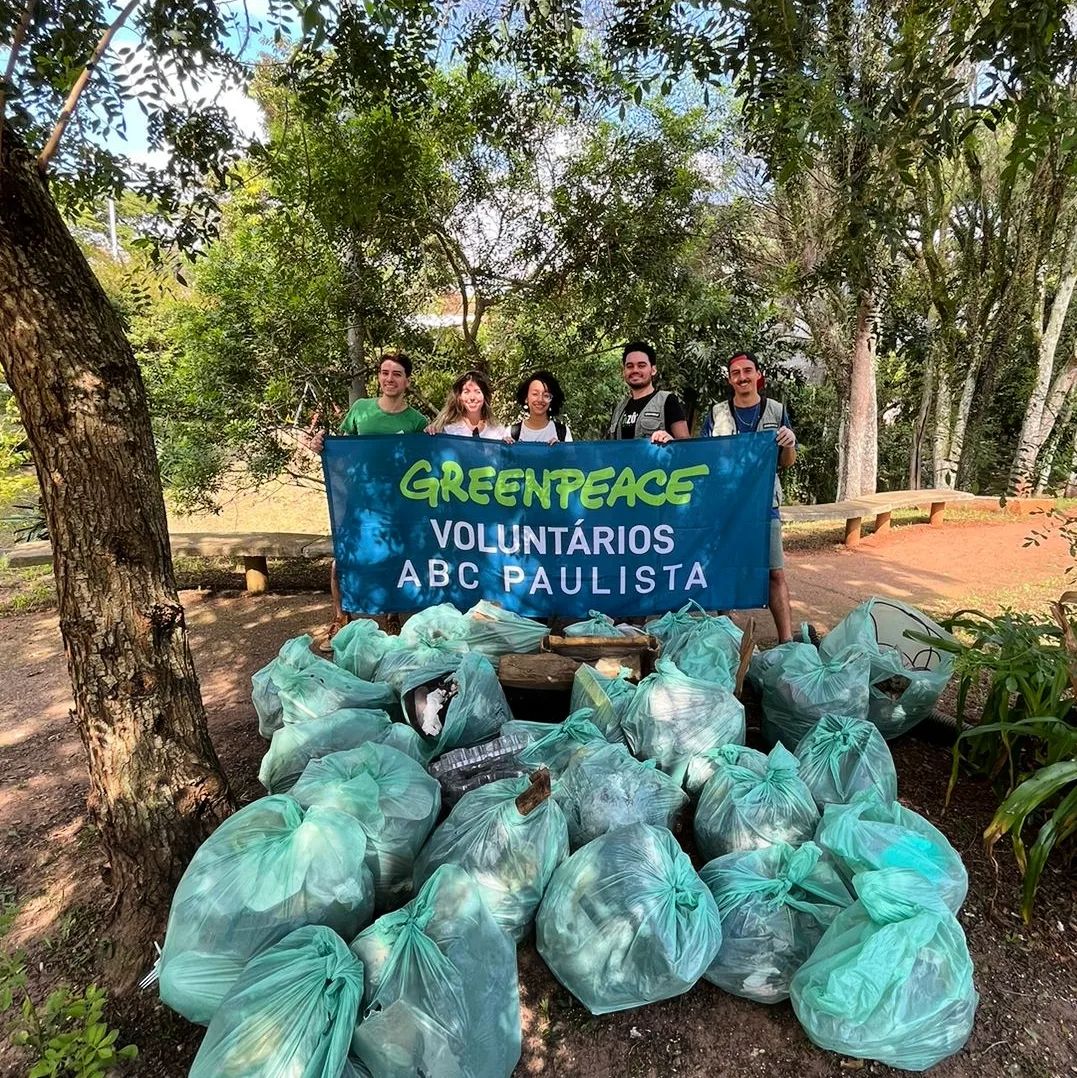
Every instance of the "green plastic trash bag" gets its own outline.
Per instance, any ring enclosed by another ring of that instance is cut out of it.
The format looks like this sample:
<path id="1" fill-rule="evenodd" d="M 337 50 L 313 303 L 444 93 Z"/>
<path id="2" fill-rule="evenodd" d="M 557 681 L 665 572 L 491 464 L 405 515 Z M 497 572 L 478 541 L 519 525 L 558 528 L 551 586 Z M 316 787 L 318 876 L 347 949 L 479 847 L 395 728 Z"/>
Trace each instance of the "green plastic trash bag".
<path id="1" fill-rule="evenodd" d="M 808 841 L 796 849 L 784 843 L 749 851 L 738 851 L 721 856 L 705 865 L 699 874 L 716 901 L 722 919 L 722 945 L 704 977 L 729 993 L 761 1003 L 776 1003 L 788 998 L 792 975 L 806 961 L 837 914 L 852 903 L 853 896 L 817 846 Z"/>
<path id="2" fill-rule="evenodd" d="M 827 714 L 863 719 L 867 717 L 870 670 L 869 656 L 859 648 L 849 648 L 826 660 L 811 643 L 794 642 L 779 645 L 766 654 L 771 657 L 758 666 L 763 711 L 762 734 L 765 742 L 771 746 L 779 740 L 792 751 L 820 718 Z"/>
<path id="3" fill-rule="evenodd" d="M 454 864 L 470 873 L 478 886 L 489 910 L 502 929 L 517 943 L 525 937 L 553 872 L 568 855 L 568 828 L 562 811 L 549 795 L 524 816 L 517 806 L 517 800 L 531 788 L 533 779 L 523 777 L 499 780 L 465 794 L 447 818 L 431 836 L 415 863 L 414 878 L 417 888 L 442 864 Z"/>
<path id="4" fill-rule="evenodd" d="M 831 658 L 850 646 L 858 647 L 869 655 L 870 663 L 870 693 L 868 717 L 888 740 L 898 736 L 932 714 L 953 672 L 953 653 L 928 643 L 911 639 L 907 633 L 918 633 L 950 647 L 956 643 L 953 636 L 919 610 L 893 599 L 872 598 L 856 608 L 822 639 L 818 650 L 826 658 Z"/>
<path id="5" fill-rule="evenodd" d="M 345 1065 L 363 991 L 363 967 L 336 933 L 322 926 L 303 926 L 250 960 L 212 1019 L 190 1071 L 190 1078 L 311 1078 L 340 1075 Z"/>
<path id="6" fill-rule="evenodd" d="M 793 1008 L 806 1033 L 817 1045 L 843 1055 L 875 1060 L 902 1069 L 922 1072 L 961 1049 L 970 1035 L 979 998 L 973 984 L 973 967 L 963 930 L 929 882 L 913 871 L 892 869 L 858 874 L 853 881 L 859 900 L 837 916 L 814 951 L 793 977 L 791 988 Z"/>
<path id="7" fill-rule="evenodd" d="M 352 1057 L 375 1078 L 509 1078 L 521 1054 L 521 1026 L 515 944 L 496 923 L 470 874 L 450 863 L 437 869 L 407 906 L 381 917 L 351 943 L 351 949 L 364 965 L 365 980 L 363 1001 L 352 1041 Z"/>
<path id="8" fill-rule="evenodd" d="M 383 710 L 344 709 L 305 723 L 286 725 L 274 733 L 267 751 L 262 759 L 259 771 L 259 780 L 269 793 L 286 793 L 292 788 L 310 761 L 340 751 L 357 747 L 368 741 L 380 741 L 386 738 L 394 724 Z"/>
<path id="9" fill-rule="evenodd" d="M 604 637 L 615 638 L 623 636 L 622 630 L 615 624 L 612 618 L 598 611 L 589 610 L 587 619 L 567 625 L 562 632 L 565 637 Z"/>
<path id="10" fill-rule="evenodd" d="M 539 910 L 536 925 L 537 950 L 560 982 L 594 1015 L 638 1007 L 680 995 L 692 988 L 710 965 L 721 943 L 721 925 L 717 905 L 668 829 L 636 824 L 609 832 L 576 852 L 556 870 Z"/>
<path id="11" fill-rule="evenodd" d="M 644 632 L 655 637 L 664 648 L 674 639 L 697 624 L 700 619 L 706 616 L 703 607 L 693 599 L 676 611 L 669 611 L 656 618 L 647 621 L 644 626 Z"/>
<path id="12" fill-rule="evenodd" d="M 751 769 L 732 766 L 717 773 L 703 789 L 696 812 L 694 827 L 697 846 L 702 856 L 709 859 L 737 850 L 757 849 L 780 842 L 795 846 L 812 838 L 819 820 L 819 812 L 811 793 L 797 772 L 797 760 L 783 745 L 777 745 L 768 756 L 765 770 L 761 775 Z"/>
<path id="13" fill-rule="evenodd" d="M 554 786 L 554 796 L 565 815 L 569 830 L 570 846 L 574 850 L 613 829 L 640 822 L 671 829 L 675 827 L 688 799 L 676 781 L 656 768 L 654 761 L 641 762 L 635 759 L 623 744 L 597 744 L 585 748 L 575 755 Z"/>
<path id="14" fill-rule="evenodd" d="M 492 658 L 507 654 L 529 654 L 538 652 L 541 643 L 550 630 L 546 625 L 512 612 L 485 600 L 481 600 L 465 614 L 468 623 L 466 640 L 471 650 L 477 651 Z"/>
<path id="15" fill-rule="evenodd" d="M 518 755 L 519 762 L 532 770 L 545 766 L 556 779 L 584 746 L 596 744 L 608 744 L 602 733 L 591 720 L 593 713 L 590 709 L 582 709 L 571 714 L 562 722 L 549 727 L 543 735 L 526 746 Z M 512 731 L 514 724 L 506 723 L 501 732 Z"/>
<path id="16" fill-rule="evenodd" d="M 723 685 L 732 693 L 740 660 L 741 632 L 728 617 L 708 617 L 693 618 L 693 624 L 675 635 L 662 646 L 662 658 L 672 662 L 686 675 Z"/>
<path id="17" fill-rule="evenodd" d="M 438 638 L 434 647 L 423 643 L 409 644 L 401 637 L 389 637 L 390 643 L 376 668 L 376 680 L 389 683 L 397 694 L 401 691 L 404 681 L 418 671 L 443 664 L 446 668 L 458 662 L 467 649 L 465 641 Z"/>
<path id="18" fill-rule="evenodd" d="M 315 805 L 332 807 L 357 819 L 367 838 L 366 863 L 373 877 L 376 909 L 383 910 L 399 906 L 410 894 L 411 873 L 415 858 L 436 823 L 441 804 L 441 790 L 437 779 L 431 777 L 420 763 L 388 745 L 368 742 L 355 748 L 310 761 L 290 793 L 303 806 Z"/>
<path id="19" fill-rule="evenodd" d="M 668 660 L 660 659 L 655 672 L 643 679 L 621 723 L 629 746 L 638 757 L 655 760 L 659 768 L 672 776 L 678 784 L 683 781 L 689 761 L 699 753 L 730 743 L 744 744 L 745 736 L 745 717 L 743 705 L 723 685 L 687 676 Z"/>
<path id="20" fill-rule="evenodd" d="M 608 676 L 589 664 L 583 662 L 575 671 L 570 699 L 570 711 L 574 712 L 589 707 L 594 713 L 592 720 L 609 742 L 625 742 L 621 723 L 624 715 L 637 689 L 637 685 L 627 680 L 631 673 L 627 667 L 619 667 L 616 675 Z"/>
<path id="21" fill-rule="evenodd" d="M 767 765 L 767 754 L 733 743 L 706 750 L 692 757 L 688 764 L 683 787 L 694 797 L 699 795 L 704 787 L 719 773 L 725 776 L 722 787 L 716 785 L 711 797 L 723 797 L 728 787 L 730 772 L 738 773 L 735 769 L 749 769 L 760 775 L 765 773 Z"/>
<path id="22" fill-rule="evenodd" d="M 320 658 L 311 649 L 312 639 L 309 633 L 289 640 L 282 646 L 276 658 L 252 675 L 252 700 L 259 722 L 259 731 L 267 738 L 283 723 L 282 708 L 278 692 L 278 678 L 283 672 L 301 670 L 317 662 Z"/>
<path id="23" fill-rule="evenodd" d="M 799 772 L 820 807 L 828 803 L 849 803 L 859 794 L 866 792 L 874 794 L 878 800 L 885 802 L 895 801 L 897 797 L 897 777 L 892 755 L 878 728 L 869 721 L 824 715 L 798 744 L 795 754 L 799 762 Z"/>
<path id="24" fill-rule="evenodd" d="M 833 858 L 839 870 L 848 880 L 858 873 L 881 869 L 910 869 L 918 872 L 933 885 L 950 910 L 956 913 L 964 902 L 968 886 L 967 873 L 960 856 L 943 834 L 922 816 L 896 802 L 883 803 L 870 796 L 862 794 L 848 805 L 826 804 L 815 838 L 816 843 Z"/>
<path id="25" fill-rule="evenodd" d="M 331 644 L 334 664 L 365 681 L 374 681 L 376 668 L 382 657 L 391 646 L 392 637 L 379 628 L 376 622 L 370 619 L 360 618 L 349 621 L 332 636 Z"/>
<path id="26" fill-rule="evenodd" d="M 161 1000 L 192 1022 L 207 1024 L 249 960 L 303 925 L 321 924 L 349 938 L 369 922 L 373 906 L 373 883 L 364 862 L 367 840 L 354 818 L 329 807 L 303 810 L 291 796 L 270 796 L 251 803 L 229 818 L 199 847 L 184 873 L 174 895 L 159 963 Z"/>
<path id="27" fill-rule="evenodd" d="M 412 672 L 402 683 L 401 700 L 405 716 L 421 736 L 428 760 L 457 747 L 474 745 L 495 736 L 512 716 L 496 673 L 488 658 L 478 653 L 468 653 L 450 661 L 447 657 L 439 665 Z"/>
<path id="28" fill-rule="evenodd" d="M 282 707 L 282 724 L 302 723 L 344 709 L 376 709 L 392 714 L 398 712 L 398 699 L 391 686 L 386 683 L 363 681 L 325 659 L 319 659 L 302 670 L 288 670 L 278 675 L 278 692 Z M 274 729 L 261 729 L 264 736 L 271 736 Z"/>
<path id="29" fill-rule="evenodd" d="M 468 650 L 467 641 L 470 629 L 468 619 L 450 603 L 442 603 L 422 610 L 409 617 L 403 624 L 400 631 L 400 640 L 405 647 L 428 647 L 452 650 L 462 653 Z"/>

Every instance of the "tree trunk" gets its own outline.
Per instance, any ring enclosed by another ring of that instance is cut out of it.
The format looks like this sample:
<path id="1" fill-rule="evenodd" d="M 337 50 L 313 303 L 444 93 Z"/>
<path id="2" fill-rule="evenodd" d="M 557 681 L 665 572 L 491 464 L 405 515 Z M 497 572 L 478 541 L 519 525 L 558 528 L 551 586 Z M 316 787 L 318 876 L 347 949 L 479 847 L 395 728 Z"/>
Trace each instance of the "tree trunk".
<path id="1" fill-rule="evenodd" d="M 352 377 L 349 386 L 349 406 L 357 400 L 367 396 L 367 380 L 365 327 L 362 307 L 364 302 L 363 273 L 363 261 L 359 238 L 354 233 L 349 237 L 347 262 L 350 302 L 350 320 L 347 329 L 347 350 Z"/>
<path id="2" fill-rule="evenodd" d="M 933 343 L 929 350 L 928 361 L 924 370 L 920 409 L 912 433 L 909 452 L 908 489 L 917 491 L 921 488 L 924 463 L 924 447 L 933 394 L 934 370 L 938 362 L 937 349 Z"/>
<path id="3" fill-rule="evenodd" d="M 53 549 L 61 628 L 75 703 L 74 718 L 87 753 L 90 781 L 89 802 L 107 853 L 106 877 L 113 888 L 116 950 L 111 973 L 120 991 L 153 961 L 152 940 L 160 936 L 175 884 L 199 844 L 235 806 L 210 740 L 171 562 L 164 505 L 145 392 L 139 369 L 118 319 L 16 135 L 9 128 L 3 135 L 0 177 L 0 361 L 19 408 L 37 470 Z"/>
<path id="4" fill-rule="evenodd" d="M 843 430 L 844 466 L 837 495 L 839 500 L 876 492 L 878 449 L 876 375 L 877 320 L 878 316 L 874 292 L 866 288 L 859 296 L 851 359 L 849 402 L 847 421 Z"/>

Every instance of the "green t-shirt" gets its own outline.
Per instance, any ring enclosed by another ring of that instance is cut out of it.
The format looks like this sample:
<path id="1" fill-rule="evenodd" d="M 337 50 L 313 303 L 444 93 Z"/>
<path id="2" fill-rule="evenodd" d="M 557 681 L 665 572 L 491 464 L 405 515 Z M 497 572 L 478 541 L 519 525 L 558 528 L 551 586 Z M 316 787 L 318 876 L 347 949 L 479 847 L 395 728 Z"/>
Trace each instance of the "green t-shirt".
<path id="1" fill-rule="evenodd" d="M 360 398 L 351 406 L 340 425 L 339 433 L 346 435 L 379 435 L 417 433 L 424 431 L 428 423 L 427 418 L 414 408 L 408 407 L 398 413 L 387 413 L 379 407 L 376 398 Z"/>

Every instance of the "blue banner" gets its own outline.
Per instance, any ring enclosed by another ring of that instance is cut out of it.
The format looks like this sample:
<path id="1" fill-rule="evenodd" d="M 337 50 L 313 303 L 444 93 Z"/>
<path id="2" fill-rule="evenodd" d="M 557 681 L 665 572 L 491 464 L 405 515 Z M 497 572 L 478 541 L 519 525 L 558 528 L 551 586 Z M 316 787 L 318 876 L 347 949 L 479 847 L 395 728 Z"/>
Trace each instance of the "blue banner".
<path id="1" fill-rule="evenodd" d="M 708 610 L 765 606 L 768 597 L 769 532 L 777 449 L 773 431 L 653 445 L 647 440 L 508 445 L 474 438 L 419 435 L 326 438 L 323 461 L 343 608 L 354 613 L 405 612 L 448 601 L 465 610 L 483 597 L 526 616 L 581 616 L 593 608 L 615 617 L 661 613 L 695 600 Z"/>

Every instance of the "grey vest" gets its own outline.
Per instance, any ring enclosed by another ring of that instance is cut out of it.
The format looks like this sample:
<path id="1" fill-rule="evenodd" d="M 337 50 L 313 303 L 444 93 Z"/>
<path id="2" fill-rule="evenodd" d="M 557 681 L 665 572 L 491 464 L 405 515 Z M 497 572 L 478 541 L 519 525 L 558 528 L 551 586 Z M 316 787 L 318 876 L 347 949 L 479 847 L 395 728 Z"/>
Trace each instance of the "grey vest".
<path id="1" fill-rule="evenodd" d="M 714 404 L 711 411 L 712 429 L 712 436 L 725 436 L 734 435 L 738 433 L 732 402 L 727 400 Z M 780 427 L 784 409 L 783 402 L 767 398 L 758 421 L 754 429 L 758 431 L 763 430 L 776 430 Z M 773 505 L 778 508 L 782 502 L 782 490 L 780 482 L 776 474 Z"/>
<path id="2" fill-rule="evenodd" d="M 644 437 L 648 438 L 655 432 L 664 428 L 664 413 L 666 401 L 670 395 L 670 391 L 658 390 L 644 408 L 637 418 L 634 437 L 639 438 Z M 608 432 L 608 438 L 614 439 L 618 437 L 622 418 L 633 398 L 630 396 L 623 399 L 615 409 Z"/>

